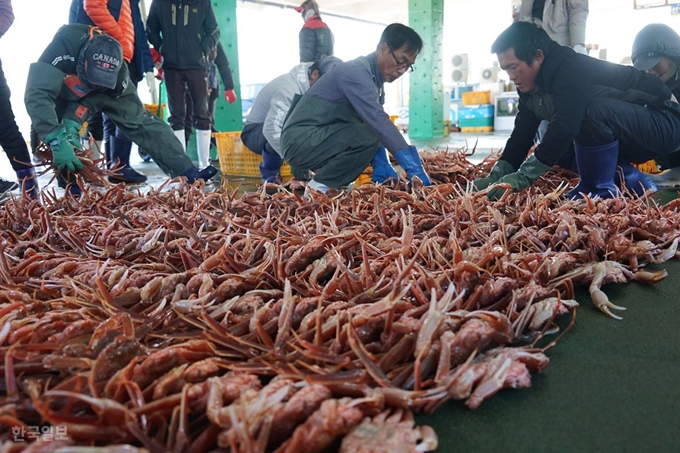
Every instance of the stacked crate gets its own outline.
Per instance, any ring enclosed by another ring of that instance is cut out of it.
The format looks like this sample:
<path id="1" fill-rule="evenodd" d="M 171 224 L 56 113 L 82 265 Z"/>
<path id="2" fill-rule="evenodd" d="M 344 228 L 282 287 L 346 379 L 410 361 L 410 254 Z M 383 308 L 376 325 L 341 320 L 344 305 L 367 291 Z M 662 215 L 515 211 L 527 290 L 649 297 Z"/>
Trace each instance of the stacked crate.
<path id="1" fill-rule="evenodd" d="M 471 91 L 462 94 L 463 105 L 458 108 L 458 121 L 460 130 L 464 133 L 477 132 L 489 132 L 493 131 L 494 117 L 494 107 L 491 103 L 491 91 Z"/>
<path id="2" fill-rule="evenodd" d="M 242 142 L 240 138 L 240 131 L 235 132 L 217 132 L 212 134 L 216 139 L 221 172 L 227 176 L 237 176 L 260 177 L 259 165 L 262 161 L 262 156 L 255 153 L 247 148 Z M 290 167 L 286 162 L 281 167 L 280 173 L 284 180 L 290 179 L 292 175 Z"/>

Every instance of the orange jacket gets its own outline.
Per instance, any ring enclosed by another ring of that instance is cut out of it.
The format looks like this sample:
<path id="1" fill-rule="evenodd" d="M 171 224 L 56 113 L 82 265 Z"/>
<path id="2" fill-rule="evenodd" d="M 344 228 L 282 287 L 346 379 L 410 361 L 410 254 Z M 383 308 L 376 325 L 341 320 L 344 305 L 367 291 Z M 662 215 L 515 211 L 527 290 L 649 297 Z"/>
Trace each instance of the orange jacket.
<path id="1" fill-rule="evenodd" d="M 134 43 L 135 35 L 129 0 L 122 0 L 120 15 L 117 22 L 111 14 L 107 6 L 109 0 L 84 0 L 83 6 L 86 13 L 94 23 L 98 27 L 118 41 L 122 47 L 124 60 L 129 63 L 134 55 Z"/>

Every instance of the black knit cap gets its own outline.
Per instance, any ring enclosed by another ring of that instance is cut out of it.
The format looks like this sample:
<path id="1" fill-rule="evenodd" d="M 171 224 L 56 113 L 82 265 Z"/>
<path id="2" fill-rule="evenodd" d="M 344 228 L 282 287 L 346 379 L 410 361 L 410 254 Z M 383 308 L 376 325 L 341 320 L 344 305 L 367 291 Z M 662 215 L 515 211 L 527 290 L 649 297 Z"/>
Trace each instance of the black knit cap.
<path id="1" fill-rule="evenodd" d="M 77 66 L 78 76 L 82 82 L 89 87 L 93 88 L 102 87 L 112 89 L 116 87 L 118 79 L 118 74 L 121 68 L 123 61 L 122 49 L 120 44 L 116 40 L 110 36 L 102 33 L 95 33 L 81 49 Z"/>

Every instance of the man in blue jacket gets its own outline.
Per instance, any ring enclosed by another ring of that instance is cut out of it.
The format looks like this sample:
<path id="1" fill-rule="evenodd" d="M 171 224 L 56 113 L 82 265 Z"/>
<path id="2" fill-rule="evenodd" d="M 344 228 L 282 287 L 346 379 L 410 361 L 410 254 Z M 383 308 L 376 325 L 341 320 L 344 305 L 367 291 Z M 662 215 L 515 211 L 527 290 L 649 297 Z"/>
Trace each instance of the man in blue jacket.
<path id="1" fill-rule="evenodd" d="M 313 179 L 307 184 L 309 188 L 324 192 L 331 188 L 338 189 L 353 182 L 370 163 L 374 171 L 372 181 L 384 183 L 397 178 L 397 173 L 391 165 L 387 153 L 388 149 L 411 180 L 416 176 L 427 186 L 431 182 L 423 168 L 416 147 L 408 145 L 383 108 L 384 100 L 383 84 L 393 82 L 408 71 L 412 71 L 416 59 L 423 46 L 422 39 L 414 30 L 402 24 L 395 23 L 388 26 L 383 32 L 376 50 L 371 54 L 338 65 L 322 77 L 292 106 L 281 135 L 281 144 L 285 161 L 298 170 L 311 170 L 315 172 Z"/>
<path id="2" fill-rule="evenodd" d="M 561 160 L 573 141 L 580 179 L 579 185 L 567 195 L 572 198 L 579 198 L 583 195 L 613 197 L 624 185 L 638 196 L 656 188 L 651 179 L 630 165 L 680 150 L 680 110 L 670 90 L 657 78 L 631 67 L 618 65 L 576 53 L 571 48 L 560 46 L 549 38 L 544 30 L 531 23 L 517 21 L 501 33 L 492 46 L 492 52 L 496 53 L 500 64 L 517 87 L 520 100 L 514 128 L 501 156 L 488 177 L 474 181 L 475 188 L 481 190 L 495 183 L 507 183 L 515 192 L 528 187 Z M 533 154 L 527 157 L 541 119 L 550 121 L 547 132 Z M 488 192 L 489 199 L 499 198 L 506 190 L 497 187 Z"/>

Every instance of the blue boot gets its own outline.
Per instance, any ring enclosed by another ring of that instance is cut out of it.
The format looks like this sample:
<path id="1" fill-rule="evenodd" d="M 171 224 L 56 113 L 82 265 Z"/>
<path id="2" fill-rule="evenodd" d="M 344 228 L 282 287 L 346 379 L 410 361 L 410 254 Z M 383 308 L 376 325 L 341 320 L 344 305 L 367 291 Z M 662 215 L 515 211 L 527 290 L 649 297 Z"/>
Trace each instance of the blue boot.
<path id="1" fill-rule="evenodd" d="M 371 163 L 373 169 L 373 173 L 371 178 L 372 182 L 382 184 L 388 183 L 390 179 L 393 181 L 398 181 L 398 175 L 396 171 L 389 161 L 388 153 L 385 147 L 381 146 L 376 153 Z"/>
<path id="2" fill-rule="evenodd" d="M 209 165 L 200 171 L 196 166 L 193 165 L 180 176 L 186 177 L 189 184 L 193 184 L 197 179 L 202 179 L 206 182 L 217 174 L 217 169 L 211 165 Z"/>
<path id="3" fill-rule="evenodd" d="M 107 153 L 110 157 L 111 167 L 118 167 L 118 170 L 113 174 L 108 176 L 108 180 L 113 183 L 127 183 L 140 184 L 147 181 L 147 177 L 134 170 L 129 164 L 132 142 L 126 138 L 117 137 L 114 135 L 110 135 L 108 142 L 110 142 L 109 149 Z"/>
<path id="4" fill-rule="evenodd" d="M 654 193 L 657 192 L 658 188 L 651 178 L 643 173 L 632 165 L 631 163 L 623 161 L 619 161 L 618 165 L 621 169 L 616 171 L 614 178 L 616 184 L 622 192 L 624 191 L 622 186 L 625 185 L 629 192 L 639 197 L 643 196 L 648 189 L 652 189 Z"/>
<path id="5" fill-rule="evenodd" d="M 576 161 L 578 166 L 580 181 L 576 188 L 572 189 L 566 196 L 570 199 L 581 199 L 584 193 L 592 197 L 611 198 L 616 195 L 618 190 L 614 182 L 614 175 L 616 171 L 619 148 L 619 142 L 615 141 L 607 144 L 595 146 L 584 146 L 574 143 Z"/>
<path id="6" fill-rule="evenodd" d="M 267 150 L 262 150 L 262 157 L 263 161 L 259 165 L 259 169 L 263 183 L 274 183 L 280 180 L 280 170 L 283 160 L 278 154 L 270 154 Z"/>
<path id="7" fill-rule="evenodd" d="M 40 190 L 38 185 L 37 178 L 35 171 L 33 167 L 27 168 L 16 171 L 17 178 L 22 189 L 23 193 L 31 199 L 37 199 Z"/>

